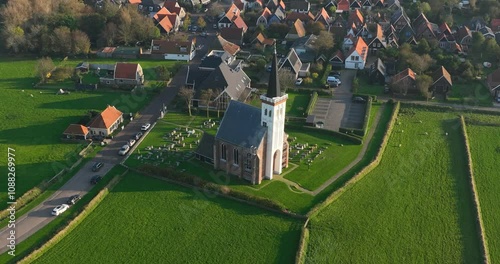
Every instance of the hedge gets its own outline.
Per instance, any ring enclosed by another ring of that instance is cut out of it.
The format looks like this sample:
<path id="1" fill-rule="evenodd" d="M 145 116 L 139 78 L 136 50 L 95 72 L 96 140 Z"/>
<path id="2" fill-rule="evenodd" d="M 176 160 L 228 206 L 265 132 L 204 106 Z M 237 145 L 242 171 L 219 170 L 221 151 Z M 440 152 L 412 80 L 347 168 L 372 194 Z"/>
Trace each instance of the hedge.
<path id="1" fill-rule="evenodd" d="M 468 172 L 470 179 L 470 185 L 473 195 L 475 208 L 477 213 L 476 218 L 480 231 L 479 235 L 482 243 L 481 242 L 484 255 L 485 263 L 491 263 L 489 254 L 487 238 L 485 233 L 484 224 L 482 217 L 481 208 L 477 188 L 473 167 L 473 163 L 472 158 L 470 151 L 470 145 L 467 132 L 465 120 L 461 114 L 460 119 L 461 130 L 464 142 L 464 146 L 467 158 L 468 166 Z"/>
<path id="2" fill-rule="evenodd" d="M 355 175 L 340 188 L 335 191 L 331 194 L 322 202 L 313 207 L 307 214 L 307 216 L 311 217 L 315 215 L 324 208 L 329 205 L 339 197 L 347 190 L 349 189 L 366 175 L 379 165 L 385 150 L 388 143 L 389 138 L 392 132 L 400 108 L 400 104 L 398 101 L 394 106 L 393 111 L 381 144 L 372 162 L 365 167 L 359 172 Z M 392 105 L 392 103 L 388 103 L 388 105 Z"/>
<path id="3" fill-rule="evenodd" d="M 323 85 L 327 83 L 326 82 L 328 75 L 332 69 L 332 66 L 329 62 L 328 64 L 325 68 L 323 75 L 319 81 L 320 82 L 319 85 Z"/>
<path id="4" fill-rule="evenodd" d="M 308 130 L 314 131 L 322 133 L 335 137 L 349 141 L 357 145 L 361 145 L 363 143 L 363 139 L 355 135 L 342 133 L 335 131 L 327 130 L 319 128 L 308 126 L 303 126 L 287 124 L 285 128 L 290 128 L 303 131 L 307 133 L 307 129 Z"/>
<path id="5" fill-rule="evenodd" d="M 168 179 L 181 184 L 182 185 L 187 185 L 214 192 L 258 205 L 262 207 L 276 211 L 283 212 L 287 211 L 286 207 L 280 203 L 267 198 L 263 198 L 249 194 L 210 182 L 189 174 L 180 172 L 170 168 L 161 168 L 150 165 L 144 165 L 140 167 L 139 172 L 143 173 L 145 172 L 159 177 Z"/>
<path id="6" fill-rule="evenodd" d="M 307 226 L 309 221 L 309 219 L 307 219 L 305 223 L 302 227 L 301 229 L 301 233 L 299 245 L 296 256 L 295 263 L 300 264 L 306 263 L 305 262 L 307 248 L 309 241 L 309 230 Z"/>
<path id="7" fill-rule="evenodd" d="M 317 92 L 313 92 L 313 93 L 310 100 L 306 111 L 307 115 L 309 115 L 313 112 L 316 102 L 317 102 L 318 94 Z"/>

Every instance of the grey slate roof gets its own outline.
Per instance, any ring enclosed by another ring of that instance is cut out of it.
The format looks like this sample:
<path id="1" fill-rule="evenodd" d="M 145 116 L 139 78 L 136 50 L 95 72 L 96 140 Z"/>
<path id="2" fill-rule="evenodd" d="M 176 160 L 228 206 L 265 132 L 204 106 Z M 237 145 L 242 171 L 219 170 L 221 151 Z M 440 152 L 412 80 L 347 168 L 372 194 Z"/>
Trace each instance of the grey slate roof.
<path id="1" fill-rule="evenodd" d="M 201 94 L 201 90 L 208 89 L 216 89 L 225 90 L 226 92 L 231 98 L 236 100 L 240 98 L 243 93 L 250 85 L 250 78 L 245 74 L 243 70 L 236 70 L 232 69 L 228 64 L 222 63 L 205 78 L 202 82 L 195 85 L 196 93 L 197 95 Z M 194 96 L 197 98 L 199 96 Z"/>
<path id="2" fill-rule="evenodd" d="M 267 91 L 266 96 L 270 98 L 281 96 L 280 86 L 279 82 L 278 71 L 278 67 L 277 56 L 276 51 L 273 55 L 270 77 L 269 78 L 268 87 Z"/>
<path id="3" fill-rule="evenodd" d="M 255 147 L 259 146 L 266 133 L 267 129 L 261 125 L 261 111 L 259 108 L 237 101 L 231 100 L 222 120 L 215 138 L 232 144 L 246 148 Z"/>
<path id="4" fill-rule="evenodd" d="M 196 153 L 204 157 L 211 159 L 213 159 L 213 148 L 215 140 L 214 136 L 210 134 L 204 133 L 197 148 L 195 152 Z"/>

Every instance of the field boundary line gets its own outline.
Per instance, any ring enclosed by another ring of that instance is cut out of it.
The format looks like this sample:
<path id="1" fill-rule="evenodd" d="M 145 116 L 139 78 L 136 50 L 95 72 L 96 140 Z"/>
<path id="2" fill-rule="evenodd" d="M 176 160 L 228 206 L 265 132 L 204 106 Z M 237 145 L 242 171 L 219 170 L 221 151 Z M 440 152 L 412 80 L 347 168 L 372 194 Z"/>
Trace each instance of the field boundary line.
<path id="1" fill-rule="evenodd" d="M 309 218 L 307 218 L 304 224 L 301 229 L 301 233 L 298 250 L 297 251 L 295 260 L 295 264 L 301 264 L 305 263 L 306 257 L 307 249 L 309 242 L 309 230 L 308 228 Z"/>
<path id="2" fill-rule="evenodd" d="M 363 168 L 350 179 L 341 187 L 332 193 L 322 202 L 313 207 L 306 215 L 309 217 L 313 217 L 318 213 L 324 208 L 332 203 L 346 191 L 350 189 L 360 180 L 366 175 L 378 166 L 381 160 L 384 153 L 390 137 L 399 112 L 400 106 L 400 101 L 394 103 L 393 110 L 391 114 L 391 117 L 387 125 L 387 129 L 383 137 L 382 142 L 374 158 L 368 165 Z"/>
<path id="3" fill-rule="evenodd" d="M 470 150 L 470 145 L 468 137 L 466 125 L 465 120 L 463 114 L 460 117 L 460 123 L 464 142 L 467 159 L 468 175 L 469 173 L 471 187 L 474 198 L 474 204 L 476 209 L 477 219 L 479 225 L 480 233 L 479 235 L 482 243 L 482 247 L 484 254 L 484 262 L 487 264 L 491 263 L 488 247 L 488 244 L 485 232 L 484 224 L 482 216 L 480 203 L 477 188 L 474 172 L 472 158 Z"/>
<path id="4" fill-rule="evenodd" d="M 84 221 L 102 201 L 108 195 L 110 190 L 113 189 L 116 184 L 120 182 L 123 177 L 128 171 L 127 170 L 117 177 L 114 178 L 84 207 L 82 211 L 61 230 L 39 248 L 34 251 L 19 261 L 18 263 L 22 264 L 26 263 L 31 263 L 37 259 L 67 236 L 71 231 L 78 227 L 80 223 Z"/>

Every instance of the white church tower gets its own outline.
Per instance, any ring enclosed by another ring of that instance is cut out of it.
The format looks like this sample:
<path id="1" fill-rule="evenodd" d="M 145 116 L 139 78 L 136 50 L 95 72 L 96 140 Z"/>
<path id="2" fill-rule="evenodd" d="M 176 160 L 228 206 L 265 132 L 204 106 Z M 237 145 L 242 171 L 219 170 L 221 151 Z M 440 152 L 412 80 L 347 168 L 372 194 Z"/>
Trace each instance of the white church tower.
<path id="1" fill-rule="evenodd" d="M 286 102 L 288 95 L 280 92 L 280 86 L 278 76 L 278 70 L 276 49 L 275 47 L 267 92 L 265 95 L 261 95 L 260 98 L 262 103 L 261 110 L 261 118 L 262 126 L 267 127 L 267 143 L 265 151 L 265 158 L 264 179 L 272 179 L 274 174 L 281 174 L 282 170 L 282 159 L 285 134 L 284 129 L 285 122 Z"/>

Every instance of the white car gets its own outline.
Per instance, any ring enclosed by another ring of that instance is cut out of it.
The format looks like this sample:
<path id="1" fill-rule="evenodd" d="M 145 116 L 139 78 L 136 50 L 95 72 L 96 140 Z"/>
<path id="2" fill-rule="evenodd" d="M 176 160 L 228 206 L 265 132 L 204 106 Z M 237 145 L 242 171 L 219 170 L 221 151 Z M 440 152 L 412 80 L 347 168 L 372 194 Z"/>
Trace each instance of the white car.
<path id="1" fill-rule="evenodd" d="M 142 131 L 146 131 L 150 128 L 151 124 L 149 123 L 145 123 L 147 124 L 142 125 L 141 129 Z"/>
<path id="2" fill-rule="evenodd" d="M 303 81 L 303 79 L 302 78 L 298 78 L 295 83 L 295 85 L 301 85 Z"/>
<path id="3" fill-rule="evenodd" d="M 327 82 L 330 83 L 335 83 L 340 85 L 341 83 L 340 79 L 337 78 L 333 76 L 328 76 L 327 78 Z"/>
<path id="4" fill-rule="evenodd" d="M 130 150 L 130 146 L 127 144 L 128 145 L 123 145 L 119 151 L 118 154 L 122 156 L 123 156 Z"/>
<path id="5" fill-rule="evenodd" d="M 133 146 L 136 142 L 136 140 L 134 139 L 130 139 L 128 143 L 129 146 Z"/>
<path id="6" fill-rule="evenodd" d="M 60 205 L 55 207 L 52 211 L 52 215 L 57 216 L 61 214 L 66 211 L 69 207 L 69 205 L 67 204 L 62 204 Z"/>

